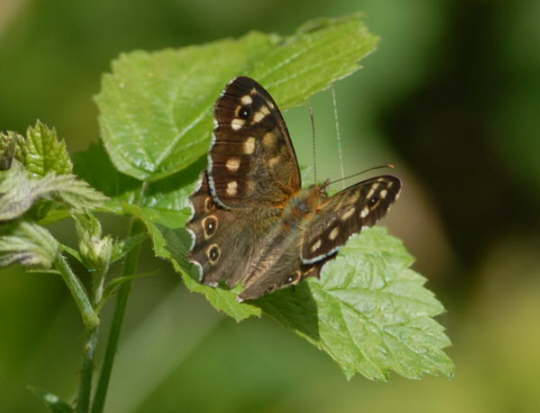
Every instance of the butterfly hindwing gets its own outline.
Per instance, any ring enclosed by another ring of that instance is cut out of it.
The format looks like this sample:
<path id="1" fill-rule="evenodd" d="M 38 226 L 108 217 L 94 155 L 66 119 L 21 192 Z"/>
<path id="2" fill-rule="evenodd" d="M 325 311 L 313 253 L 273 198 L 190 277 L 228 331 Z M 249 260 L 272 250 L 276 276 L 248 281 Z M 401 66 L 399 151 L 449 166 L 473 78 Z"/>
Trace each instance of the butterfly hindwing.
<path id="1" fill-rule="evenodd" d="M 393 176 L 385 175 L 366 180 L 345 189 L 323 201 L 315 216 L 304 231 L 302 246 L 302 260 L 304 264 L 311 264 L 322 260 L 334 254 L 347 240 L 352 234 L 360 232 L 363 227 L 374 225 L 378 220 L 384 216 L 399 194 L 401 183 L 399 179 Z"/>
<path id="2" fill-rule="evenodd" d="M 251 230 L 245 221 L 240 220 L 230 211 L 221 207 L 214 201 L 209 188 L 207 173 L 203 172 L 199 188 L 191 195 L 190 199 L 193 209 L 193 214 L 186 227 L 192 236 L 193 242 L 189 255 L 189 260 L 199 268 L 200 281 L 209 285 L 216 285 L 222 281 L 226 281 L 229 286 L 233 287 L 239 282 L 245 273 L 245 269 L 252 246 L 249 242 Z M 241 233 L 243 236 L 235 236 L 236 232 Z"/>
<path id="3" fill-rule="evenodd" d="M 209 153 L 209 165 L 208 170 L 210 188 L 218 203 L 227 208 L 238 208 L 254 206 L 273 206 L 283 204 L 292 194 L 300 189 L 301 181 L 296 156 L 284 121 L 275 102 L 265 89 L 252 79 L 245 77 L 238 77 L 227 86 L 215 106 L 216 127 L 214 131 L 214 141 Z"/>

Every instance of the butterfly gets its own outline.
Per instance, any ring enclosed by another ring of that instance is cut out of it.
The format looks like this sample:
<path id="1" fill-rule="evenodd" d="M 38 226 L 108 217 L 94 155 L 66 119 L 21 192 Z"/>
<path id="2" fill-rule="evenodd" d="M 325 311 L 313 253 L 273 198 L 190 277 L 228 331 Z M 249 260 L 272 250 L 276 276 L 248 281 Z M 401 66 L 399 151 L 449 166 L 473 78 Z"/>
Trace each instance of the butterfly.
<path id="1" fill-rule="evenodd" d="M 234 79 L 228 84 L 217 101 L 214 108 L 215 124 L 213 139 L 208 155 L 208 167 L 202 174 L 199 186 L 190 197 L 193 212 L 186 227 L 193 240 L 188 259 L 199 268 L 200 282 L 213 287 L 224 281 L 231 288 L 241 283 L 245 288 L 238 297 L 238 301 L 253 300 L 279 289 L 297 284 L 307 277 L 319 277 L 323 265 L 334 257 L 350 236 L 361 231 L 363 227 L 374 225 L 385 213 L 398 196 L 401 186 L 400 179 L 390 175 L 377 176 L 350 186 L 332 196 L 326 193 L 327 182 L 302 189 L 300 172 L 296 155 L 287 127 L 276 103 L 267 91 L 253 79 L 241 76 Z"/>

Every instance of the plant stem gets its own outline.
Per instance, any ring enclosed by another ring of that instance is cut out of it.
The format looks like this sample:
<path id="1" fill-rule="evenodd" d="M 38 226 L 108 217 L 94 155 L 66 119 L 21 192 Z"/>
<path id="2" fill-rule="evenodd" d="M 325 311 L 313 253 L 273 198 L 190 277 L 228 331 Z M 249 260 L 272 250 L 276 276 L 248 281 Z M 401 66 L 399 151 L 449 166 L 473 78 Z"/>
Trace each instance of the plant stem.
<path id="1" fill-rule="evenodd" d="M 104 407 L 115 357 L 117 350 L 119 337 L 124 317 L 131 286 L 131 281 L 127 281 L 121 286 L 117 295 L 115 308 L 102 367 L 99 380 L 96 391 L 92 408 L 92 413 L 102 413 Z M 137 247 L 133 248 L 127 256 L 125 260 L 122 276 L 126 276 L 136 273 L 142 244 L 139 244 Z M 142 224 L 132 218 L 128 233 L 128 237 L 136 234 L 142 230 Z"/>
<path id="2" fill-rule="evenodd" d="M 77 405 L 77 413 L 85 413 L 89 412 L 92 381 L 94 366 L 95 351 L 98 338 L 98 329 L 97 327 L 87 332 L 86 339 L 83 346 L 83 361 L 81 369 L 81 375 Z"/>
<path id="3" fill-rule="evenodd" d="M 76 277 L 71 268 L 61 253 L 58 255 L 55 261 L 55 267 L 60 273 L 72 295 L 79 309 L 84 325 L 88 331 L 95 329 L 99 324 L 99 318 L 90 302 L 87 294 L 79 279 Z"/>

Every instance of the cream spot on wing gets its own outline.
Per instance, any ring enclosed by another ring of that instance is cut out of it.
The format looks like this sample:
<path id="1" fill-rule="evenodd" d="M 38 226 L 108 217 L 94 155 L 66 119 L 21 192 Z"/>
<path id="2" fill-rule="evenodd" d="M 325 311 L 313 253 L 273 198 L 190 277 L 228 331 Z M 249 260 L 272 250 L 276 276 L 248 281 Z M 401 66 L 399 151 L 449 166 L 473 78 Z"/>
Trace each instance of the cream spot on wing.
<path id="1" fill-rule="evenodd" d="M 368 216 L 369 212 L 370 212 L 368 207 L 367 206 L 363 208 L 360 214 L 360 216 L 362 219 Z"/>
<path id="2" fill-rule="evenodd" d="M 249 155 L 254 153 L 255 149 L 255 144 L 256 142 L 254 137 L 248 137 L 245 141 L 243 146 L 244 152 L 244 153 Z"/>
<path id="3" fill-rule="evenodd" d="M 226 162 L 226 167 L 229 172 L 237 172 L 240 166 L 240 159 L 236 157 L 230 157 Z"/>
<path id="4" fill-rule="evenodd" d="M 229 181 L 227 185 L 226 192 L 228 196 L 235 196 L 237 193 L 238 188 L 238 184 L 237 181 Z"/>
<path id="5" fill-rule="evenodd" d="M 253 96 L 257 94 L 257 92 L 256 88 L 252 88 L 250 92 L 250 96 L 251 95 Z"/>
<path id="6" fill-rule="evenodd" d="M 271 112 L 267 106 L 263 105 L 255 114 L 253 117 L 253 122 L 256 123 L 260 122 L 263 119 Z"/>
<path id="7" fill-rule="evenodd" d="M 276 142 L 277 140 L 277 136 L 272 132 L 267 132 L 263 137 L 263 144 L 268 147 L 269 147 L 273 146 Z"/>
<path id="8" fill-rule="evenodd" d="M 238 130 L 242 128 L 245 123 L 245 120 L 238 118 L 236 118 L 231 121 L 231 128 L 234 130 Z"/>
<path id="9" fill-rule="evenodd" d="M 390 189 L 394 184 L 394 182 L 393 181 L 389 181 L 387 184 L 387 188 Z"/>
<path id="10" fill-rule="evenodd" d="M 243 95 L 241 99 L 241 103 L 244 105 L 248 105 L 252 104 L 253 100 L 251 96 L 249 95 Z"/>
<path id="11" fill-rule="evenodd" d="M 341 220 L 344 221 L 350 218 L 354 213 L 356 209 L 355 207 L 351 207 L 341 216 Z"/>
<path id="12" fill-rule="evenodd" d="M 384 199 L 387 195 L 387 190 L 385 189 L 386 190 L 382 190 L 379 195 L 381 199 Z"/>
<path id="13" fill-rule="evenodd" d="M 277 157 L 270 158 L 268 162 L 268 165 L 273 168 L 274 166 L 280 162 L 280 156 L 275 156 Z"/>
<path id="14" fill-rule="evenodd" d="M 322 242 L 320 239 L 316 241 L 311 247 L 311 252 L 315 252 L 316 251 L 321 247 L 322 243 Z"/>
<path id="15" fill-rule="evenodd" d="M 367 198 L 371 198 L 372 196 L 375 192 L 379 186 L 379 185 L 380 184 L 376 183 L 374 184 L 373 184 L 370 190 L 367 195 Z"/>
<path id="16" fill-rule="evenodd" d="M 329 237 L 329 239 L 333 241 L 334 240 L 336 239 L 339 234 L 339 229 L 337 226 L 330 232 Z"/>

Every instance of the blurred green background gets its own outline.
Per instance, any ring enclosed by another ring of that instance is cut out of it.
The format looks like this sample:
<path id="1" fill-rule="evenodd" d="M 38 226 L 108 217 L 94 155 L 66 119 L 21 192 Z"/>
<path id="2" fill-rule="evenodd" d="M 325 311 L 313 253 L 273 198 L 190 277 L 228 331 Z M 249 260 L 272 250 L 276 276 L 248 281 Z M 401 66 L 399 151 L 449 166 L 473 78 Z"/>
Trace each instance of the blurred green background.
<path id="1" fill-rule="evenodd" d="M 57 128 L 72 152 L 82 150 L 98 138 L 97 109 L 91 97 L 99 91 L 101 75 L 119 53 L 136 49 L 157 50 L 241 35 L 252 29 L 288 34 L 307 19 L 365 11 L 368 27 L 382 38 L 378 51 L 363 61 L 364 69 L 336 85 L 346 170 L 349 174 L 389 160 L 399 164 L 396 173 L 405 180 L 404 193 L 384 223 L 418 259 L 414 267 L 430 279 L 428 285 L 445 304 L 449 312 L 438 320 L 446 326 L 454 345 L 448 351 L 458 367 L 454 381 L 430 377 L 417 382 L 394 376 L 389 384 L 372 383 L 359 376 L 349 382 L 328 357 L 270 320 L 251 320 L 238 324 L 217 314 L 202 298 L 186 292 L 169 266 L 146 255 L 141 270 L 159 270 L 159 276 L 138 281 L 131 296 L 119 356 L 112 376 L 108 412 L 373 412 L 540 412 L 540 219 L 540 24 L 540 1 L 455 0 L 263 1 L 158 0 L 146 1 L 0 0 L 0 129 L 22 131 L 37 118 Z M 46 410 L 25 388 L 35 384 L 69 399 L 76 389 L 83 329 L 73 303 L 60 278 L 48 275 L 26 275 L 16 268 L 0 271 L 0 412 L 38 412 Z M 313 98 L 317 128 L 317 165 L 322 177 L 340 176 L 331 93 L 325 92 Z M 286 115 L 302 164 L 311 165 L 311 134 L 306 107 L 289 110 Z M 72 227 L 67 222 L 54 228 L 63 239 L 74 239 Z M 122 231 L 123 222 L 109 222 L 112 231 Z"/>

